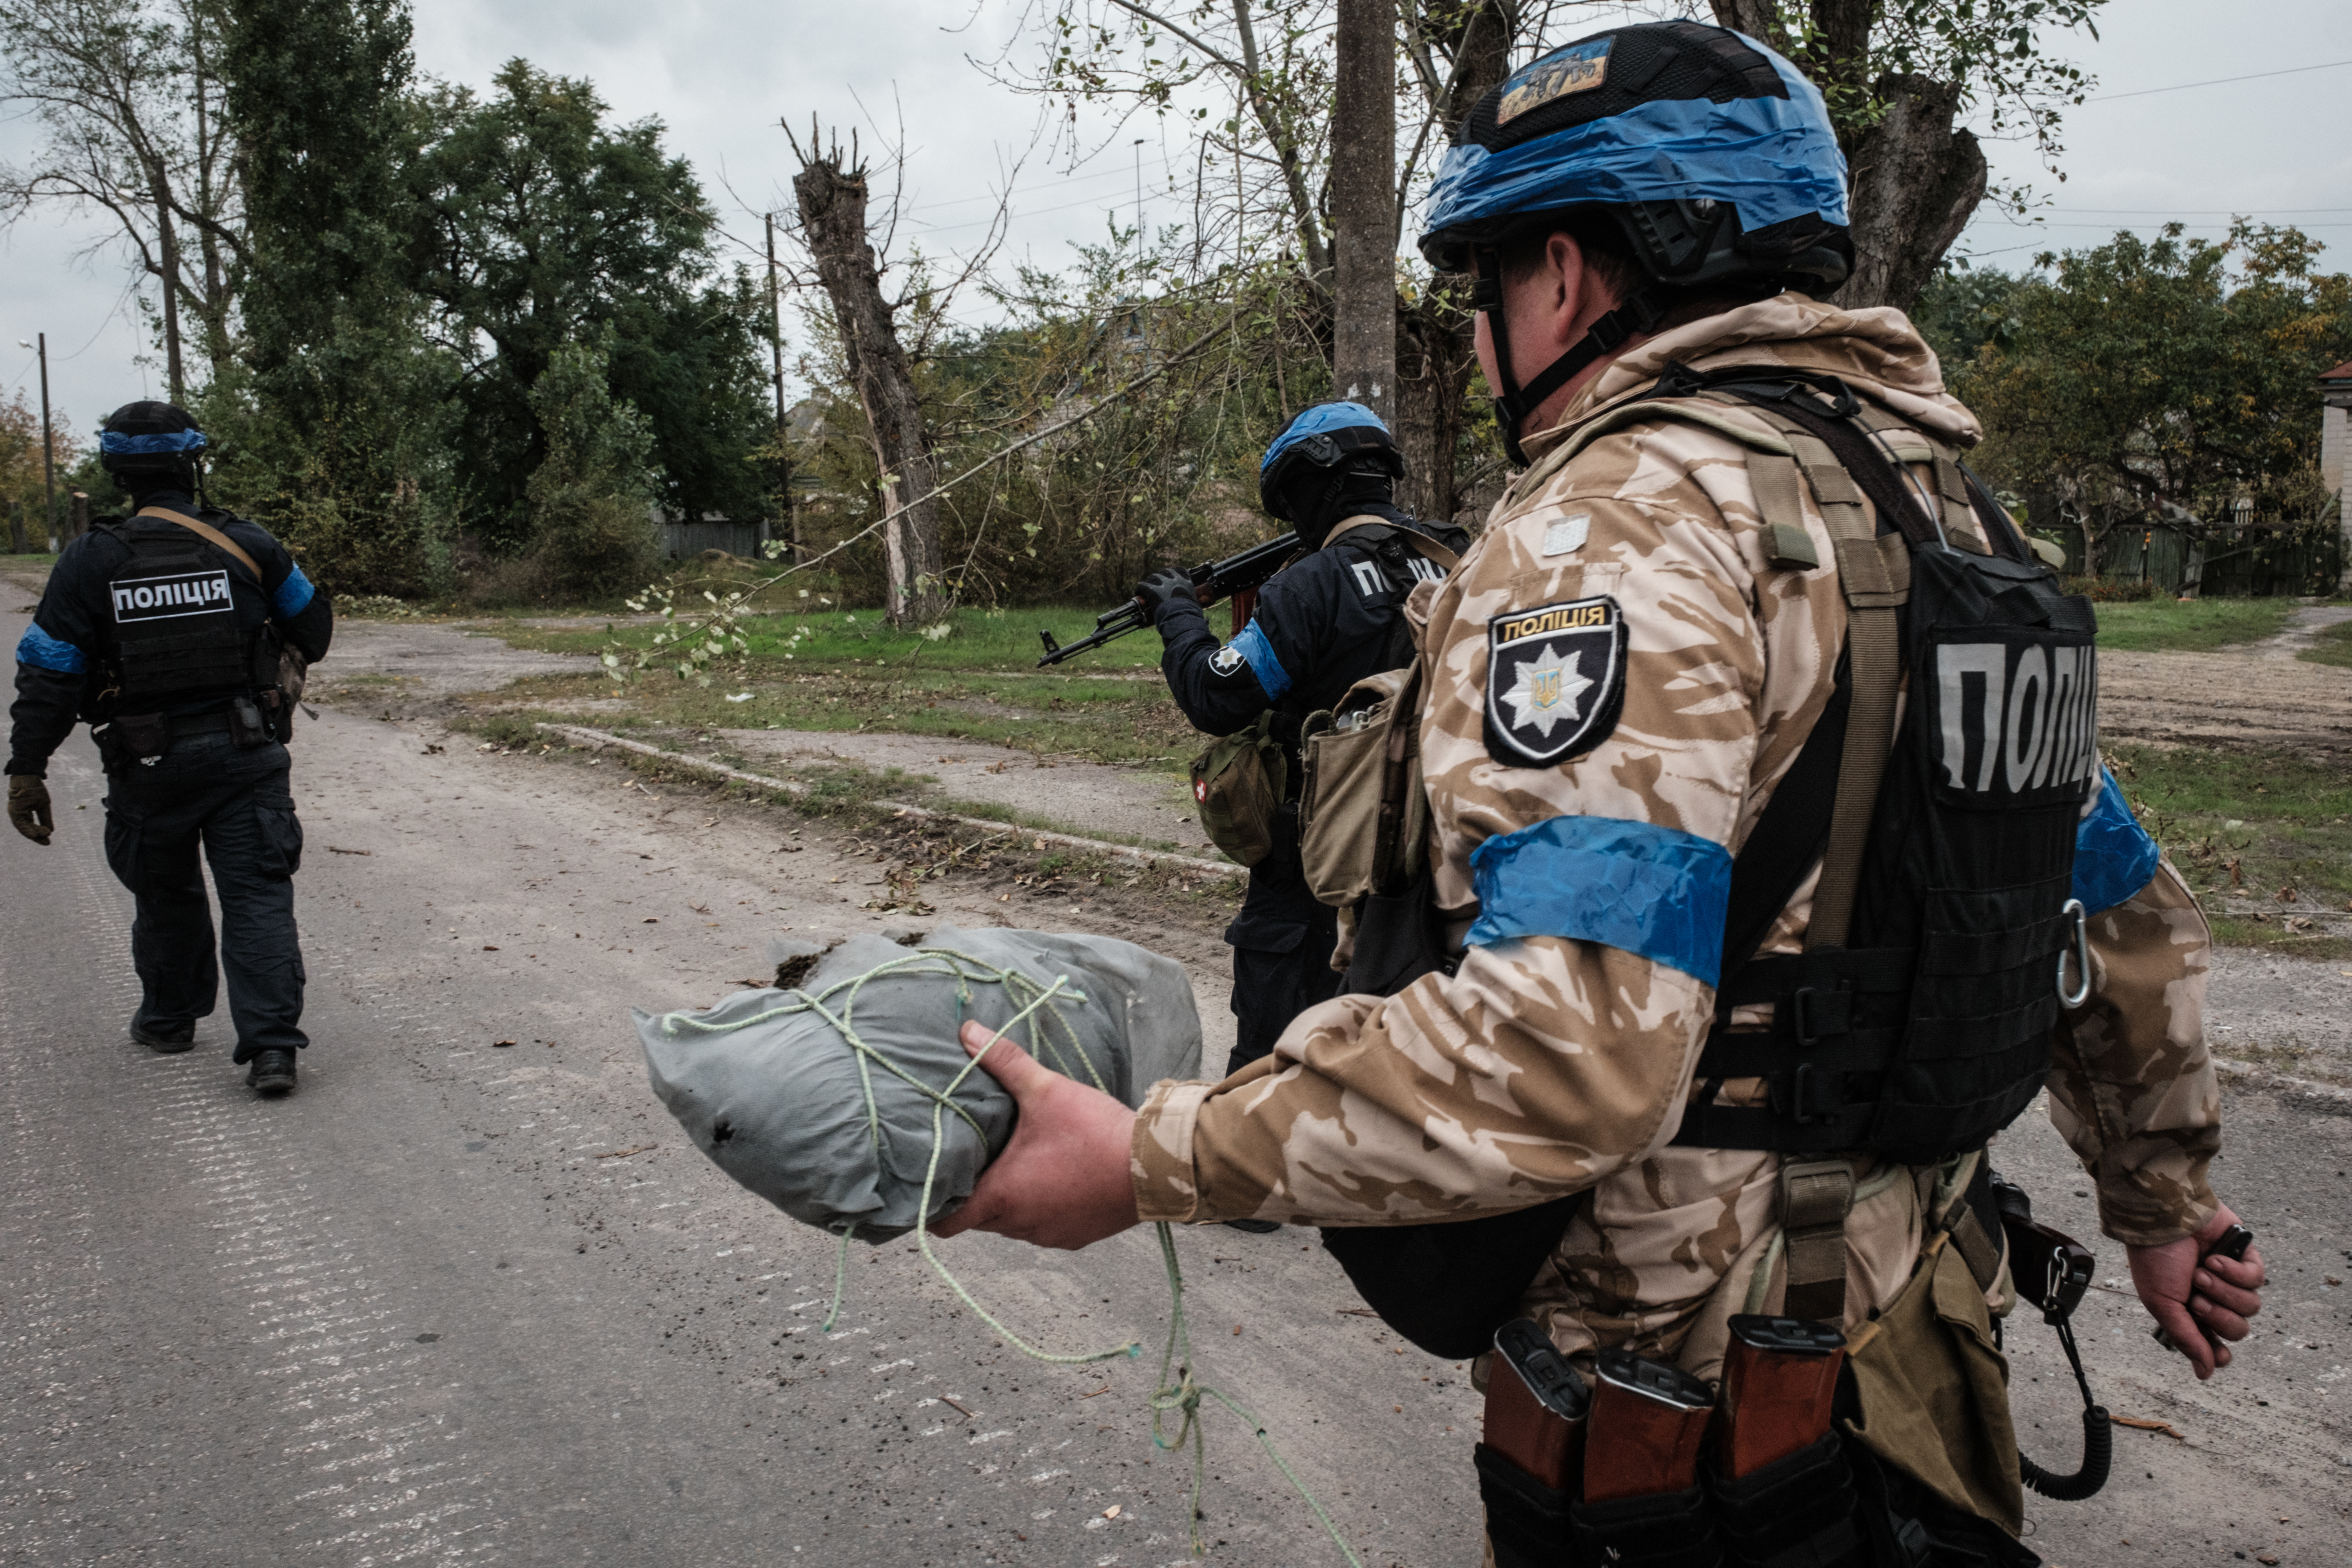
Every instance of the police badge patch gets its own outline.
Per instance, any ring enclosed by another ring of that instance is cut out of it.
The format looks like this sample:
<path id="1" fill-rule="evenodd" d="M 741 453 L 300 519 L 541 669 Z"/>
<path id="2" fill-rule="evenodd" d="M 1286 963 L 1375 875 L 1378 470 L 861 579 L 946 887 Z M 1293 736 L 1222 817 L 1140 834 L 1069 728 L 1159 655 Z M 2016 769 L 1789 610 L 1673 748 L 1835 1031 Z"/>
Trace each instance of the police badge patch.
<path id="1" fill-rule="evenodd" d="M 1230 676 L 1242 667 L 1244 658 L 1242 652 L 1236 646 L 1227 645 L 1213 655 L 1209 662 L 1211 669 L 1219 676 Z"/>
<path id="2" fill-rule="evenodd" d="M 1626 628 L 1616 599 L 1603 595 L 1501 614 L 1491 619 L 1484 732 L 1490 757 L 1507 767 L 1550 766 L 1592 751 L 1612 734 L 1622 710 L 1625 675 Z"/>

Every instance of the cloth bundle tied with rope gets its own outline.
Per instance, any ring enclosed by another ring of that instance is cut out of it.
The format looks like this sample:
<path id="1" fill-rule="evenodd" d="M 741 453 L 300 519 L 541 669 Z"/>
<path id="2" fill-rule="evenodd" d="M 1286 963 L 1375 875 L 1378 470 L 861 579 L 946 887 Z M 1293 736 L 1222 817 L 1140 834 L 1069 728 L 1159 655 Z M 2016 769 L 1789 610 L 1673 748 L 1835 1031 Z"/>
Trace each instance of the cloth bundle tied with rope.
<path id="1" fill-rule="evenodd" d="M 855 937 L 828 952 L 797 989 L 738 992 L 704 1013 L 635 1014 L 655 1091 L 698 1147 L 737 1182 L 803 1222 L 877 1245 L 911 1232 L 920 1217 L 934 1224 L 959 1206 L 1013 1130 L 1013 1100 L 987 1072 L 973 1072 L 956 1035 L 968 1019 L 1005 1033 L 1045 1065 L 1138 1108 L 1155 1081 L 1198 1075 L 1202 1028 L 1182 966 L 1130 943 L 1093 935 L 943 929 L 912 950 L 876 934 Z"/>

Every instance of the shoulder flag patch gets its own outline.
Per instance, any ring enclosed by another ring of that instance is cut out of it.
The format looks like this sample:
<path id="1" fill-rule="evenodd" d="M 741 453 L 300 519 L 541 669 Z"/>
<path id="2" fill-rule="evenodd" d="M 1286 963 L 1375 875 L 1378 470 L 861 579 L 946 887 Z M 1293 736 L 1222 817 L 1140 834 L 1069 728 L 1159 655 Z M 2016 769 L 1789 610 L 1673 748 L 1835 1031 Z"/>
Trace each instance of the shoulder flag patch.
<path id="1" fill-rule="evenodd" d="M 1490 757 L 1507 767 L 1548 767 L 1592 751 L 1612 734 L 1622 710 L 1625 675 L 1626 630 L 1616 599 L 1605 595 L 1504 612 L 1491 619 L 1484 733 Z"/>

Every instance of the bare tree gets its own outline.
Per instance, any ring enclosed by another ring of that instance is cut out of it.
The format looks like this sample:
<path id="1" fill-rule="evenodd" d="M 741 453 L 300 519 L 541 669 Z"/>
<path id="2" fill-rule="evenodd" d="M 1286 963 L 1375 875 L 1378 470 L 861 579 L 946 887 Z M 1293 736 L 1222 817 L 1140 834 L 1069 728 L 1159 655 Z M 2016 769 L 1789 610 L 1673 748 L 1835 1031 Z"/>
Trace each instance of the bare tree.
<path id="1" fill-rule="evenodd" d="M 841 348 L 866 416 L 888 511 L 897 513 L 883 531 L 887 576 L 886 612 L 892 625 L 919 625 L 936 620 L 945 608 L 935 463 L 908 359 L 897 335 L 894 307 L 883 296 L 876 251 L 868 238 L 868 172 L 853 147 L 845 158 L 838 143 L 821 153 L 814 132 L 808 148 L 792 142 L 802 169 L 793 181 L 803 237 L 832 308 Z"/>
<path id="2" fill-rule="evenodd" d="M 1333 300 L 1333 392 L 1361 404 L 1394 424 L 1397 348 L 1395 146 L 1397 0 L 1338 0 L 1335 40 L 1336 77 L 1331 121 L 1330 209 L 1335 257 Z"/>
<path id="3" fill-rule="evenodd" d="M 209 0 L 0 0 L 0 100 L 25 106 L 47 132 L 47 141 L 26 164 L 0 166 L 0 213 L 11 220 L 45 203 L 108 214 L 141 272 L 156 282 L 171 395 L 176 402 L 185 396 L 186 371 L 180 312 L 195 316 L 205 357 L 215 366 L 229 353 L 232 313 L 247 263 L 235 145 L 222 130 L 222 84 L 210 61 L 218 25 Z"/>

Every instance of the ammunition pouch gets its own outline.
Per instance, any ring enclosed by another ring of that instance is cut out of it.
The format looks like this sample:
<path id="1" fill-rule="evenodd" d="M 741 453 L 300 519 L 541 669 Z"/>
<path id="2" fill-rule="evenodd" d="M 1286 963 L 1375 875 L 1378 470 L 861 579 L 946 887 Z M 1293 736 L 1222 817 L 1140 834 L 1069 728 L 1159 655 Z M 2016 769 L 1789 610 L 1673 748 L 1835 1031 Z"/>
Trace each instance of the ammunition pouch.
<path id="1" fill-rule="evenodd" d="M 1843 1568 L 1863 1540 L 1853 1474 L 1842 1439 L 1833 1431 L 1804 1448 L 1738 1479 L 1727 1479 L 1708 1468 L 1706 1485 L 1728 1561 L 1741 1568 Z"/>
<path id="2" fill-rule="evenodd" d="M 1597 1503 L 1580 1500 L 1570 1505 L 1571 1533 L 1580 1564 L 1611 1568 L 1718 1568 L 1727 1559 L 1702 1487 Z"/>
<path id="3" fill-rule="evenodd" d="M 1570 1521 L 1571 1494 L 1550 1489 L 1495 1450 L 1480 1443 L 1474 1457 L 1496 1568 L 1578 1568 Z"/>
<path id="4" fill-rule="evenodd" d="M 1418 662 L 1360 680 L 1335 709 L 1309 715 L 1301 728 L 1302 783 L 1299 805 L 1301 857 L 1307 885 L 1319 902 L 1345 910 L 1369 898 L 1401 894 L 1424 867 L 1428 813 L 1420 768 L 1418 735 L 1422 680 Z"/>
<path id="5" fill-rule="evenodd" d="M 1278 815 L 1287 792 L 1290 767 L 1281 732 L 1291 721 L 1270 708 L 1246 729 L 1219 739 L 1192 761 L 1191 770 L 1194 797 L 1204 833 L 1219 849 L 1244 868 L 1254 868 L 1272 852 Z"/>

